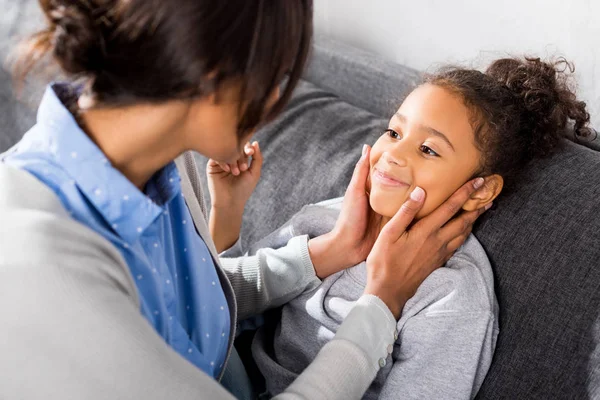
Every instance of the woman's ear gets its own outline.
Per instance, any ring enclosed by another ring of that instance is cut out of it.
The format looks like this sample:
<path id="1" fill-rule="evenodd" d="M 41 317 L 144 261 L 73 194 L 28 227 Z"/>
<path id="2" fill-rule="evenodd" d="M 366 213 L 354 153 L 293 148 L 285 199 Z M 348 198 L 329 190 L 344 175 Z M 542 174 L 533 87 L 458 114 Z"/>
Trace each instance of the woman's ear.
<path id="1" fill-rule="evenodd" d="M 504 183 L 503 178 L 499 175 L 495 174 L 485 177 L 484 178 L 484 185 L 473 193 L 467 202 L 463 206 L 464 211 L 473 211 L 481 208 L 490 203 L 501 193 Z"/>

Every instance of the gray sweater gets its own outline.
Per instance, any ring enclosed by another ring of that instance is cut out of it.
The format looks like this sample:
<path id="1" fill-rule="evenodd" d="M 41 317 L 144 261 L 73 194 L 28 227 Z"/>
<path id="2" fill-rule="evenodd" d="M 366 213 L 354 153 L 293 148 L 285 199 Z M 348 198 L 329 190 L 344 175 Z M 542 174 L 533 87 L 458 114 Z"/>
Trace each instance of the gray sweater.
<path id="1" fill-rule="evenodd" d="M 498 308 L 495 296 L 492 271 L 486 253 L 472 234 L 444 267 L 437 270 L 428 277 L 405 307 L 397 325 L 399 334 L 386 360 L 381 362 L 382 368 L 363 398 L 371 399 L 469 399 L 475 396 L 490 366 L 498 332 Z M 280 314 L 258 331 L 252 346 L 253 356 L 266 381 L 270 393 L 279 395 L 314 360 L 320 349 L 332 340 L 357 300 L 362 295 L 366 282 L 366 262 L 328 277 L 318 286 L 308 290 L 282 307 Z M 331 228 L 341 203 L 340 199 L 306 208 L 281 230 L 262 242 L 260 246 L 275 246 L 287 237 L 300 233 L 318 233 Z"/>
<path id="2" fill-rule="evenodd" d="M 26 172 L 6 166 L 0 156 L 0 399 L 58 399 L 63 400 L 146 399 L 231 399 L 231 395 L 216 381 L 188 362 L 168 346 L 141 314 L 135 283 L 119 251 L 101 236 L 72 219 L 52 191 Z M 201 187 L 192 154 L 186 153 L 176 161 L 182 180 L 182 190 L 197 230 L 209 248 L 230 307 L 232 327 L 236 320 L 282 304 L 318 283 L 308 253 L 306 236 L 293 238 L 288 245 L 276 250 L 263 249 L 250 257 L 219 259 L 208 231 Z M 373 296 L 362 296 L 332 340 L 322 348 L 314 361 L 279 397 L 283 399 L 359 399 L 379 371 L 378 360 L 386 355 L 386 347 L 393 342 L 395 323 L 392 315 L 381 300 Z M 230 350 L 235 332 L 232 328 L 229 345 Z"/>

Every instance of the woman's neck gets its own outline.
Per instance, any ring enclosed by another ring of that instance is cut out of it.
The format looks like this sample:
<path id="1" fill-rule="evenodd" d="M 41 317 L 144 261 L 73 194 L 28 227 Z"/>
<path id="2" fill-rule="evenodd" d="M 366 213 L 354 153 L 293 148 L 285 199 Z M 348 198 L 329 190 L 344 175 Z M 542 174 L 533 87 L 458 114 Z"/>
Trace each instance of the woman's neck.
<path id="1" fill-rule="evenodd" d="M 158 105 L 147 104 L 116 108 L 99 108 L 87 110 L 82 113 L 81 118 L 87 134 L 103 152 L 114 167 L 118 170 L 139 189 L 143 190 L 148 180 L 159 170 L 185 151 L 184 140 L 184 124 L 189 107 L 185 102 L 171 102 Z"/>

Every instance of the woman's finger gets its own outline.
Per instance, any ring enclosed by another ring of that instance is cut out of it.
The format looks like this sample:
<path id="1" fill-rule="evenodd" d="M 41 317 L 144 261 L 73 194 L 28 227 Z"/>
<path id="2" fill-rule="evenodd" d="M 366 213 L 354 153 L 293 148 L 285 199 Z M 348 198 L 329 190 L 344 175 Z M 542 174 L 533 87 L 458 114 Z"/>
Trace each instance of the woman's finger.
<path id="1" fill-rule="evenodd" d="M 429 215 L 421 219 L 418 223 L 418 230 L 422 229 L 429 233 L 435 231 L 443 226 L 462 209 L 463 206 L 474 192 L 482 186 L 484 182 L 483 178 L 477 178 L 468 182 L 460 188 L 447 200 Z"/>
<path id="2" fill-rule="evenodd" d="M 439 230 L 439 236 L 441 240 L 447 243 L 462 235 L 467 231 L 471 231 L 473 225 L 479 216 L 483 214 L 491 205 L 491 203 L 479 209 L 463 213 L 450 221 Z"/>
<path id="3" fill-rule="evenodd" d="M 471 229 L 467 230 L 467 231 L 451 240 L 446 246 L 447 251 L 451 254 L 453 254 L 466 240 L 471 232 Z"/>
<path id="4" fill-rule="evenodd" d="M 347 190 L 349 191 L 353 191 L 357 193 L 364 194 L 366 187 L 366 183 L 370 168 L 370 164 L 369 159 L 371 147 L 365 144 L 363 146 L 362 153 L 360 158 L 356 164 L 352 177 Z"/>
<path id="5" fill-rule="evenodd" d="M 464 212 L 452 219 L 441 228 L 440 228 L 438 232 L 438 236 L 442 242 L 447 243 L 462 235 L 471 228 L 474 221 L 473 220 L 472 215 L 478 211 L 474 211 L 470 212 Z"/>
<path id="6" fill-rule="evenodd" d="M 254 153 L 253 155 L 252 162 L 250 166 L 249 171 L 255 174 L 255 173 L 260 175 L 263 163 L 263 157 L 262 153 L 260 149 L 259 143 L 255 141 L 252 145 Z"/>
<path id="7" fill-rule="evenodd" d="M 465 242 L 471 233 L 473 225 L 469 223 L 464 231 L 457 236 L 453 237 L 448 243 L 447 241 L 446 250 L 449 252 L 450 256 Z M 474 213 L 478 211 L 473 211 Z"/>
<path id="8" fill-rule="evenodd" d="M 386 225 L 381 232 L 379 237 L 383 237 L 390 241 L 394 242 L 398 240 L 404 233 L 413 220 L 416 215 L 421 208 L 424 202 L 426 194 L 422 188 L 416 187 L 411 193 L 409 199 L 402 205 L 398 211 Z"/>

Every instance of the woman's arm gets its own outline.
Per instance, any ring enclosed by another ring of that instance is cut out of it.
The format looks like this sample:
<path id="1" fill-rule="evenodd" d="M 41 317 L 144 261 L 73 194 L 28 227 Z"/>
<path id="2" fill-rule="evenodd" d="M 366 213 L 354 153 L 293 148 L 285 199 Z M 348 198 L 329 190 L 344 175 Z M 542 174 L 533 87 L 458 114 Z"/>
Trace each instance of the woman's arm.
<path id="1" fill-rule="evenodd" d="M 380 361 L 386 358 L 388 354 L 387 350 L 397 337 L 396 326 L 396 321 L 386 305 L 377 297 L 369 295 L 363 295 L 356 303 L 338 330 L 334 338 L 321 349 L 313 361 L 284 392 L 275 397 L 279 399 L 360 399 L 372 382 L 381 367 Z"/>

